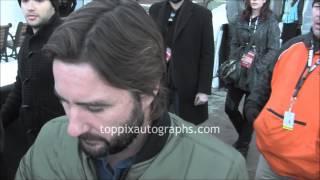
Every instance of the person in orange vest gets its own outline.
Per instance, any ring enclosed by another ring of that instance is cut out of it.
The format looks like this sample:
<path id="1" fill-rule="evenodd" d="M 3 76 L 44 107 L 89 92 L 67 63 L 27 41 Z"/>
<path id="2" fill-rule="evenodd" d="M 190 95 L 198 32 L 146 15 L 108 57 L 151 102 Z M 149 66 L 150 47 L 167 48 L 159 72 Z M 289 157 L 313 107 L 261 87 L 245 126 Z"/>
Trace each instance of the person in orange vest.
<path id="1" fill-rule="evenodd" d="M 314 0 L 312 6 L 312 27 L 310 33 L 294 38 L 286 43 L 279 52 L 275 60 L 276 64 L 269 67 L 269 71 L 260 76 L 260 81 L 257 82 L 245 105 L 245 114 L 248 120 L 254 121 L 254 126 L 256 133 L 257 146 L 261 154 L 258 164 L 256 175 L 256 179 L 320 179 L 320 164 L 319 149 L 320 145 L 319 128 L 320 115 L 319 111 L 320 107 L 320 53 L 319 49 L 320 31 L 320 0 Z"/>

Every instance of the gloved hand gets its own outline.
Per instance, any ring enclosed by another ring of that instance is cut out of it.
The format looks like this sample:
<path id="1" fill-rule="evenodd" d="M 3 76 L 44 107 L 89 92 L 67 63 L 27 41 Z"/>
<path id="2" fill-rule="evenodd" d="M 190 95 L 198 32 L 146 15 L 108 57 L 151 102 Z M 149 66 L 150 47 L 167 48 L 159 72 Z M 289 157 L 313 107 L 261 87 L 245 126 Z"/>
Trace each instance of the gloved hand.
<path id="1" fill-rule="evenodd" d="M 3 152 L 4 148 L 4 140 L 5 136 L 4 138 L 4 132 L 3 123 L 0 115 L 0 153 Z"/>
<path id="2" fill-rule="evenodd" d="M 201 92 L 197 93 L 195 97 L 194 104 L 195 106 L 202 105 L 208 102 L 208 95 L 203 93 L 199 93 Z"/>
<path id="3" fill-rule="evenodd" d="M 255 118 L 256 119 L 260 112 L 258 109 L 254 108 L 248 108 L 247 110 L 246 108 L 245 115 L 246 120 L 248 120 L 250 122 L 254 122 Z"/>

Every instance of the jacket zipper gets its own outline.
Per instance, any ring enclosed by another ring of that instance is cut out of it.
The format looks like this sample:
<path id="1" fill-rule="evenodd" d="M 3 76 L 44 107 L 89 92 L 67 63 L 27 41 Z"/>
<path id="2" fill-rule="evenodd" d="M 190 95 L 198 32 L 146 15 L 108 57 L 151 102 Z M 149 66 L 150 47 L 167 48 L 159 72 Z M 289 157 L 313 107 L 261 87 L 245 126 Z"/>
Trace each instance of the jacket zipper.
<path id="1" fill-rule="evenodd" d="M 278 113 L 270 108 L 267 108 L 267 110 L 276 116 L 282 119 L 285 117 L 279 113 Z M 298 124 L 299 125 L 306 126 L 306 123 L 301 121 L 295 120 L 294 119 L 294 123 Z"/>

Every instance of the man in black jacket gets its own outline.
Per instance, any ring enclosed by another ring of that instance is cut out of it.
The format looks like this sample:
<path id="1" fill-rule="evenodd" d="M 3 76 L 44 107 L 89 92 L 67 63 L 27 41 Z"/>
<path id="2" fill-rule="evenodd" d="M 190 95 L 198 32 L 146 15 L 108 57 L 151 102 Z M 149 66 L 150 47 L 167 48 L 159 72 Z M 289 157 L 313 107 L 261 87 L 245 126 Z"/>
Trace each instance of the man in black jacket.
<path id="1" fill-rule="evenodd" d="M 169 0 L 157 3 L 156 3 L 151 6 L 149 12 L 150 14 L 158 25 L 161 31 L 165 41 L 167 65 L 168 67 L 168 76 L 170 92 L 170 111 L 175 113 L 184 119 L 195 124 L 200 124 L 208 118 L 208 95 L 211 94 L 211 87 L 213 66 L 214 52 L 213 30 L 212 23 L 212 15 L 210 11 L 198 5 L 193 3 L 189 0 Z"/>
<path id="2" fill-rule="evenodd" d="M 26 140 L 20 142 L 27 142 L 24 149 L 27 149 L 33 142 L 43 124 L 53 118 L 64 114 L 63 108 L 56 97 L 53 88 L 54 85 L 52 69 L 52 59 L 45 56 L 41 50 L 43 46 L 47 41 L 55 28 L 61 24 L 61 20 L 59 16 L 59 0 L 18 0 L 18 2 L 21 7 L 22 12 L 28 25 L 25 40 L 21 47 L 18 57 L 18 70 L 13 89 L 8 96 L 5 103 L 1 106 L 0 120 L 2 120 L 4 128 L 8 127 L 14 120 L 19 119 L 22 124 L 26 139 Z M 25 153 L 23 152 L 15 152 L 19 150 L 10 153 L 18 153 L 20 157 Z M 15 163 L 11 159 L 9 163 Z"/>

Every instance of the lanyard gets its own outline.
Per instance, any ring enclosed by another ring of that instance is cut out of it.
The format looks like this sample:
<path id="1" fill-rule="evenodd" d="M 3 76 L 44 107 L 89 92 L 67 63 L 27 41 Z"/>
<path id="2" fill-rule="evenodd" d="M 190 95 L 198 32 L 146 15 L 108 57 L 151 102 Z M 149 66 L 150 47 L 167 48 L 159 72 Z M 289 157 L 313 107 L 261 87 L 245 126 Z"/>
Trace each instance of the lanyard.
<path id="1" fill-rule="evenodd" d="M 256 31 L 259 19 L 259 18 L 258 16 L 256 21 L 255 21 L 253 33 L 252 33 L 253 35 Z M 250 17 L 249 24 L 249 28 L 251 28 L 252 23 L 252 19 L 254 18 Z"/>
<path id="2" fill-rule="evenodd" d="M 253 44 L 254 44 L 252 38 L 253 35 L 256 31 L 259 19 L 259 17 L 257 17 L 257 18 L 254 25 L 254 29 L 252 33 L 250 31 L 252 23 L 252 19 L 254 19 L 250 17 L 249 24 L 249 40 L 246 44 L 247 48 L 250 43 Z"/>
<path id="3" fill-rule="evenodd" d="M 306 80 L 309 76 L 320 64 L 320 59 L 312 65 L 313 57 L 313 51 L 314 53 L 313 46 L 313 41 L 312 44 L 310 48 L 309 49 L 308 56 L 308 60 L 306 65 L 296 85 L 293 95 L 291 99 L 291 102 L 289 107 L 289 111 L 291 111 L 294 103 L 295 102 L 300 91 L 302 87 Z"/>

